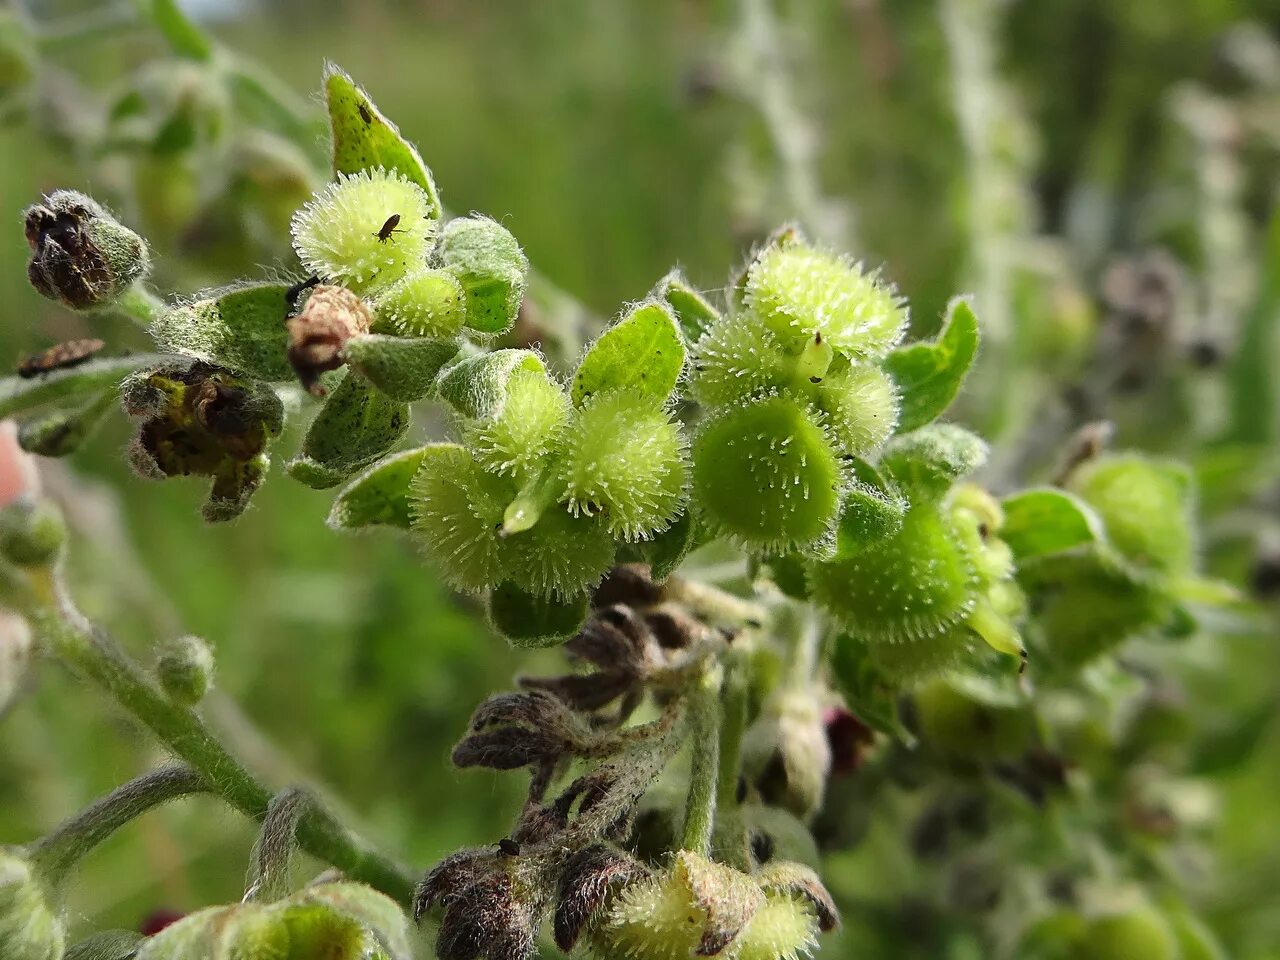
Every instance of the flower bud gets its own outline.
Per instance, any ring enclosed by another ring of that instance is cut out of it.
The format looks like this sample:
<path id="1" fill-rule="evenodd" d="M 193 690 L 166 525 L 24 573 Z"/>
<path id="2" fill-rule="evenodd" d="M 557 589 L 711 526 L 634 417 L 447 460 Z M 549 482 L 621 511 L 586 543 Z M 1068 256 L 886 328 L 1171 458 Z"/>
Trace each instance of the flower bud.
<path id="1" fill-rule="evenodd" d="M 704 520 L 711 529 L 755 547 L 779 551 L 818 545 L 831 537 L 839 506 L 842 481 L 840 462 L 820 422 L 807 407 L 784 396 L 773 396 L 724 411 L 704 425 L 693 443 L 693 489 Z"/>
<path id="2" fill-rule="evenodd" d="M 150 269 L 150 256 L 146 243 L 141 237 L 118 222 L 93 199 L 73 191 L 57 191 L 25 211 L 25 233 L 32 252 L 28 265 L 28 278 L 38 292 L 73 309 L 89 310 L 110 305 Z"/>
<path id="3" fill-rule="evenodd" d="M 385 287 L 425 265 L 435 234 L 434 208 L 424 189 L 396 172 L 380 167 L 348 175 L 342 173 L 295 214 L 291 227 L 295 248 L 307 271 L 360 292 Z"/>
<path id="4" fill-rule="evenodd" d="M 53 502 L 46 499 L 34 500 L 20 499 L 0 509 L 0 555 L 10 562 L 20 566 L 44 566 L 53 562 L 59 554 L 66 537 L 66 527 L 60 510 Z"/>
<path id="5" fill-rule="evenodd" d="M 467 326 L 483 334 L 497 334 L 507 331 L 515 322 L 524 292 L 529 268 L 527 259 L 512 234 L 494 220 L 478 217 L 466 217 L 453 220 L 445 228 L 440 239 L 437 255 L 441 265 L 458 278 L 466 294 Z"/>
<path id="6" fill-rule="evenodd" d="M 415 270 L 379 292 L 374 302 L 379 329 L 385 329 L 400 336 L 436 339 L 452 339 L 460 334 L 467 320 L 466 295 L 461 282 L 454 274 L 446 270 L 422 268 Z"/>
<path id="7" fill-rule="evenodd" d="M 183 636 L 168 642 L 160 651 L 156 664 L 156 672 L 162 687 L 171 700 L 185 706 L 194 706 L 202 700 L 212 686 L 215 666 L 212 650 L 203 639 L 193 636 Z"/>
<path id="8" fill-rule="evenodd" d="M 297 314 L 288 318 L 286 324 L 289 340 L 288 359 L 304 388 L 314 395 L 323 395 L 324 391 L 319 384 L 319 374 L 341 367 L 346 360 L 342 350 L 349 339 L 368 332 L 373 319 L 372 311 L 353 293 L 342 287 L 322 285 L 315 288 Z"/>
<path id="9" fill-rule="evenodd" d="M 765 802 L 783 807 L 802 819 L 811 818 L 821 806 L 832 759 L 820 704 L 808 689 L 784 689 L 773 696 L 746 734 L 743 743 L 743 772 L 757 787 Z"/>
<path id="10" fill-rule="evenodd" d="M 65 925 L 52 906 L 47 892 L 27 861 L 9 853 L 0 852 L 0 955 L 9 960 L 60 960 L 64 952 L 65 938 Z"/>

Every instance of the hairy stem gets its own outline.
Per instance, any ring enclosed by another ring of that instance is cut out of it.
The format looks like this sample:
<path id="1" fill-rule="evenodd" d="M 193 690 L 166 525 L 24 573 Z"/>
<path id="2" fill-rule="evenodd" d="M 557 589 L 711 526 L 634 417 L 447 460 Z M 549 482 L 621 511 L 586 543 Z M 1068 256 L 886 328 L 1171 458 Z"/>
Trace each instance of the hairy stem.
<path id="1" fill-rule="evenodd" d="M 247 816 L 259 821 L 264 819 L 271 803 L 271 792 L 231 756 L 192 709 L 170 702 L 142 668 L 102 631 L 86 622 L 60 591 L 60 609 L 40 605 L 27 611 L 35 630 L 49 649 L 80 675 L 95 683 L 156 735 L 162 743 L 203 775 L 212 791 Z M 298 825 L 298 841 L 308 852 L 334 865 L 352 878 L 363 881 L 401 902 L 408 902 L 415 880 L 405 868 L 380 853 L 321 808 L 311 807 Z"/>
<path id="2" fill-rule="evenodd" d="M 717 806 L 722 807 L 736 805 L 741 761 L 741 752 L 747 717 L 748 686 L 745 665 L 740 656 L 730 655 L 727 663 L 722 698 L 722 719 L 719 738 L 719 756 L 717 790 Z"/>
<path id="3" fill-rule="evenodd" d="M 255 846 L 244 897 L 245 901 L 273 902 L 288 893 L 289 871 L 297 844 L 297 832 L 303 818 L 315 805 L 310 795 L 300 787 L 290 787 L 273 796 L 263 821 L 261 831 Z"/>
<path id="4" fill-rule="evenodd" d="M 721 716 L 720 691 L 723 680 L 723 670 L 717 663 L 701 673 L 691 694 L 691 723 L 692 765 L 681 847 L 705 856 L 709 855 L 714 826 L 720 765 L 720 738 Z"/>
<path id="5" fill-rule="evenodd" d="M 768 615 L 763 606 L 702 582 L 672 576 L 663 586 L 662 599 L 682 604 L 695 616 L 710 623 L 726 626 L 758 628 L 763 625 Z"/>
<path id="6" fill-rule="evenodd" d="M 78 863 L 86 855 L 120 828 L 155 807 L 183 796 L 212 791 L 212 786 L 199 772 L 183 764 L 172 764 L 151 771 L 121 786 L 60 825 L 31 847 L 30 855 L 46 882 L 55 888 Z"/>
<path id="7" fill-rule="evenodd" d="M 166 302 L 141 282 L 134 284 L 112 304 L 101 312 L 123 314 L 145 329 L 167 308 Z"/>

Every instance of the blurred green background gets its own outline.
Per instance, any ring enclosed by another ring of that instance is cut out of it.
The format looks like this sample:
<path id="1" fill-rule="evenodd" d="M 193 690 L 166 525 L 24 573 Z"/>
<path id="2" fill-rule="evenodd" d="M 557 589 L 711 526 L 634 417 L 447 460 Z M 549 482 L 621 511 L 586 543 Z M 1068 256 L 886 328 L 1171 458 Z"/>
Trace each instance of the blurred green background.
<path id="1" fill-rule="evenodd" d="M 1160 244 L 1186 264 L 1181 326 L 1145 362 L 1146 382 L 1100 410 L 1119 424 L 1118 446 L 1136 444 L 1191 457 L 1205 480 L 1206 554 L 1213 570 L 1241 581 L 1276 522 L 1272 314 L 1256 321 L 1255 292 L 1280 266 L 1265 259 L 1261 239 L 1273 206 L 1280 127 L 1280 0 L 830 0 L 776 4 L 770 50 L 752 44 L 752 2 L 579 0 L 247 1 L 194 6 L 219 38 L 279 75 L 302 98 L 315 91 L 326 58 L 348 70 L 421 148 L 452 211 L 485 211 L 512 229 L 540 272 L 605 318 L 678 263 L 705 290 L 721 288 L 752 242 L 791 216 L 886 272 L 911 301 L 915 328 L 928 333 L 949 296 L 976 290 L 980 314 L 1005 317 L 961 412 L 1017 451 L 1064 388 L 1084 380 L 1107 346 L 1100 282 L 1113 259 Z M 477 701 L 540 661 L 508 650 L 466 604 L 443 591 L 406 543 L 390 536 L 343 538 L 324 527 L 330 498 L 275 474 L 240 521 L 216 528 L 199 521 L 200 484 L 136 482 L 120 457 L 129 429 L 117 418 L 70 461 L 48 465 L 46 484 L 67 503 L 78 537 L 71 562 L 84 605 L 144 660 L 156 639 L 190 631 L 217 648 L 220 691 L 207 713 L 241 755 L 276 783 L 313 779 L 382 845 L 423 868 L 450 850 L 503 837 L 521 794 L 519 778 L 451 771 L 446 756 Z M 72 186 L 99 197 L 156 239 L 158 285 L 180 293 L 289 265 L 286 245 L 241 243 L 202 259 L 187 230 L 147 220 L 163 182 L 127 172 L 58 133 L 69 120 L 38 108 L 1 129 L 0 357 L 17 357 L 90 328 L 26 286 L 19 210 L 45 190 Z M 156 751 L 94 693 L 46 663 L 0 726 L 0 842 L 22 842 L 157 760 Z M 239 898 L 251 829 L 212 800 L 191 800 L 144 819 L 93 855 L 71 895 L 81 928 L 136 925 L 154 907 L 190 908 Z M 1240 958 L 1280 958 L 1280 816 L 1280 731 L 1273 719 L 1237 763 L 1219 773 L 1223 804 L 1198 901 Z M 1280 662 L 1272 619 L 1228 637 L 1189 688 L 1207 712 L 1276 702 Z M 122 29 L 95 39 L 51 44 L 47 54 L 93 97 L 110 97 L 164 47 L 147 29 Z M 52 2 L 24 8 L 49 24 L 108 5 Z M 143 347 L 143 336 L 122 321 L 104 334 L 114 348 Z M 789 157 L 780 129 L 810 138 L 811 152 Z M 832 869 L 874 873 L 868 858 L 845 858 Z M 834 876 L 833 888 L 858 889 L 859 876 Z M 1007 476 L 1036 475 L 1011 459 Z"/>

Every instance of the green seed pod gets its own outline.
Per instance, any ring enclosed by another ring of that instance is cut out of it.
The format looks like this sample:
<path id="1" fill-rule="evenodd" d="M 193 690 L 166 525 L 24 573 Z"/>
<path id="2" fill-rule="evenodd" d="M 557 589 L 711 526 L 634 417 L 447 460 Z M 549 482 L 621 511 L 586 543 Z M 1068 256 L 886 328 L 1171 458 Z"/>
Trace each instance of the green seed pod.
<path id="1" fill-rule="evenodd" d="M 583 404 L 566 440 L 562 472 L 565 484 L 564 496 L 572 512 L 591 516 L 599 513 L 612 536 L 631 541 L 646 539 L 668 527 L 679 513 L 684 503 L 688 472 L 683 434 L 663 407 L 633 389 L 622 389 L 594 395 Z"/>
<path id="2" fill-rule="evenodd" d="M 862 364 L 852 364 L 823 379 L 818 389 L 817 404 L 827 415 L 831 436 L 842 453 L 865 456 L 879 449 L 892 435 L 898 420 L 899 398 L 895 385 L 879 367 Z"/>
<path id="3" fill-rule="evenodd" d="M 787 351 L 766 323 L 754 313 L 742 313 L 717 320 L 696 344 L 692 365 L 691 389 L 696 399 L 705 407 L 712 408 L 732 405 L 793 385 L 797 354 Z"/>
<path id="4" fill-rule="evenodd" d="M 531 594 L 512 583 L 508 582 L 492 588 L 488 601 L 489 621 L 513 646 L 531 648 L 554 646 L 564 642 L 582 627 L 589 610 L 587 593 L 564 597 L 550 597 Z"/>
<path id="5" fill-rule="evenodd" d="M 512 476 L 523 482 L 531 480 L 542 462 L 562 444 L 569 422 L 571 407 L 567 393 L 540 368 L 520 367 L 510 374 L 505 383 L 505 399 L 492 415 L 476 423 L 468 433 L 468 445 L 478 461 L 491 471 Z"/>
<path id="6" fill-rule="evenodd" d="M 45 499 L 34 501 L 23 498 L 13 502 L 0 509 L 0 555 L 9 562 L 20 566 L 35 567 L 46 566 L 56 560 L 66 539 L 66 526 L 61 511 L 52 501 Z"/>
<path id="7" fill-rule="evenodd" d="M 1100 458 L 1084 466 L 1071 476 L 1070 487 L 1098 511 L 1104 522 L 1108 539 L 1132 565 L 1140 571 L 1174 575 L 1189 572 L 1194 564 L 1195 548 L 1191 510 L 1192 491 L 1190 475 L 1181 466 L 1131 455 L 1115 455 Z"/>
<path id="8" fill-rule="evenodd" d="M 467 320 L 466 297 L 462 284 L 454 274 L 445 270 L 422 268 L 414 271 L 382 290 L 374 301 L 378 329 L 401 336 L 435 339 L 452 339 L 460 334 Z"/>
<path id="9" fill-rule="evenodd" d="M 794 960 L 812 954 L 817 948 L 818 923 L 813 910 L 808 904 L 793 896 L 782 894 L 769 894 L 739 936 L 735 960 Z"/>
<path id="10" fill-rule="evenodd" d="M 510 545 L 498 535 L 504 512 L 517 493 L 512 481 L 487 473 L 465 448 L 452 444 L 434 444 L 428 447 L 409 491 L 414 531 L 418 533 L 427 556 L 450 586 L 466 592 L 479 593 L 508 578 L 512 552 Z"/>
<path id="11" fill-rule="evenodd" d="M 208 643 L 196 636 L 183 636 L 166 643 L 160 650 L 156 663 L 156 673 L 162 687 L 171 700 L 183 706 L 194 706 L 200 702 L 212 687 L 215 668 L 213 653 Z"/>
<path id="12" fill-rule="evenodd" d="M 1090 960 L 1178 960 L 1180 954 L 1177 942 L 1164 918 L 1150 909 L 1108 915 L 1094 919 L 1087 926 L 1082 945 L 1082 954 Z"/>
<path id="13" fill-rule="evenodd" d="M 9 853 L 0 852 L 0 955 L 7 960 L 61 960 L 65 944 L 65 925 L 52 906 L 47 892 L 27 861 Z"/>
<path id="14" fill-rule="evenodd" d="M 384 287 L 425 265 L 436 230 L 431 201 L 423 189 L 397 172 L 379 168 L 349 174 L 341 174 L 295 214 L 291 227 L 295 248 L 307 271 L 361 293 Z"/>
<path id="15" fill-rule="evenodd" d="M 948 518 L 936 504 L 926 501 L 912 504 L 905 514 L 900 531 L 849 557 L 815 563 L 810 569 L 810 586 L 818 603 L 838 618 L 850 633 L 869 643 L 920 642 L 937 638 L 963 619 L 975 601 L 975 575 L 971 563 Z"/>
<path id="16" fill-rule="evenodd" d="M 494 334 L 505 332 L 515 323 L 527 281 L 528 261 L 512 234 L 495 221 L 480 217 L 464 217 L 449 222 L 442 233 L 437 253 L 441 265 L 459 279 L 466 295 L 467 326 L 481 333 Z"/>
<path id="17" fill-rule="evenodd" d="M 784 342 L 799 346 L 820 334 L 838 354 L 860 359 L 880 359 L 899 342 L 906 329 L 907 310 L 892 288 L 850 261 L 798 242 L 768 246 L 751 266 L 746 280 L 745 303 L 748 309 L 761 317 Z"/>
<path id="18" fill-rule="evenodd" d="M 599 583 L 614 563 L 617 549 L 601 517 L 575 516 L 558 505 L 545 511 L 532 528 L 505 537 L 500 542 L 508 552 L 506 561 L 510 579 L 531 594 L 564 598 L 578 595 Z"/>
<path id="19" fill-rule="evenodd" d="M 140 236 L 122 225 L 94 200 L 75 191 L 57 191 L 25 211 L 25 234 L 32 252 L 28 265 L 28 278 L 38 292 L 73 309 L 90 310 L 110 305 L 150 270 L 150 256 L 146 243 Z"/>
<path id="20" fill-rule="evenodd" d="M 783 552 L 796 547 L 816 546 L 831 538 L 841 496 L 842 477 L 839 460 L 819 420 L 809 408 L 783 396 L 773 396 L 724 411 L 704 424 L 693 444 L 693 490 L 704 521 L 711 530 L 732 537 L 752 547 Z"/>

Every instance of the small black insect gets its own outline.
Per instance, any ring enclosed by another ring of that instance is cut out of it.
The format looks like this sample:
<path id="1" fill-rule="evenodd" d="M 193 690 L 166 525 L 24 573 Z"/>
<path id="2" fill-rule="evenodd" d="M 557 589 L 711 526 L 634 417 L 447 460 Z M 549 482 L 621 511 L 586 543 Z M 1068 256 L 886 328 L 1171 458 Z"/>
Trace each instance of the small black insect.
<path id="1" fill-rule="evenodd" d="M 317 285 L 321 282 L 319 276 L 313 276 L 305 280 L 298 282 L 287 289 L 284 296 L 287 305 L 291 308 L 295 306 L 300 295 L 308 289 Z"/>
<path id="2" fill-rule="evenodd" d="M 74 367 L 90 359 L 104 348 L 105 344 L 101 339 L 86 338 L 67 341 L 56 345 L 38 354 L 31 356 L 20 362 L 17 371 L 20 377 L 27 379 L 56 370 Z"/>
<path id="3" fill-rule="evenodd" d="M 498 847 L 502 854 L 509 857 L 516 857 L 520 855 L 521 851 L 521 847 L 519 843 L 508 837 L 498 841 Z"/>
<path id="4" fill-rule="evenodd" d="M 363 103 L 359 103 L 358 108 L 359 114 L 361 118 L 366 125 L 372 124 L 373 118 L 369 108 Z"/>
<path id="5" fill-rule="evenodd" d="M 401 219 L 400 214 L 392 214 L 384 223 L 380 229 L 375 235 L 380 242 L 385 243 L 389 241 L 393 233 L 406 232 L 402 229 L 397 229 Z"/>

